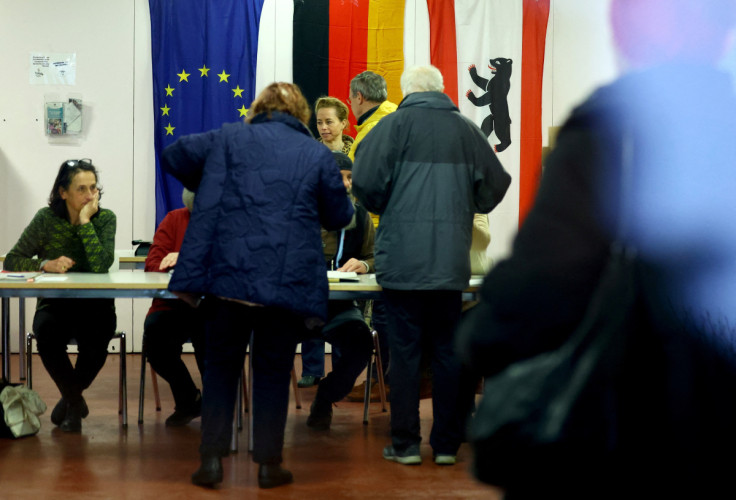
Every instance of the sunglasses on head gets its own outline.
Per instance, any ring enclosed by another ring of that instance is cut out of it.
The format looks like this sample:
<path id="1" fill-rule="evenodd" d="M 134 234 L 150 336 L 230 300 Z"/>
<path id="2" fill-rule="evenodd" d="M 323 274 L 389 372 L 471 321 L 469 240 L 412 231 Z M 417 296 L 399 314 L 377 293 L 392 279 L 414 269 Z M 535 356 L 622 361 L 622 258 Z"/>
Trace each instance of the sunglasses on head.
<path id="1" fill-rule="evenodd" d="M 92 165 L 92 160 L 88 158 L 84 158 L 86 159 L 74 160 L 70 160 L 66 161 L 65 165 L 68 167 L 73 168 L 77 166 L 77 165 L 90 166 Z"/>

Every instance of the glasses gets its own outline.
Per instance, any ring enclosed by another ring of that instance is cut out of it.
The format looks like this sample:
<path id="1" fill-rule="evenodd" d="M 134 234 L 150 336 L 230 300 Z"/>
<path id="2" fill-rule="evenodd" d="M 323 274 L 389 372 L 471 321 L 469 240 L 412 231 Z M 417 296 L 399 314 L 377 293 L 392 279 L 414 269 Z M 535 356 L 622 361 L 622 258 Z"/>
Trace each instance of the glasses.
<path id="1" fill-rule="evenodd" d="M 70 160 L 66 161 L 65 165 L 68 167 L 73 168 L 77 166 L 78 165 L 87 166 L 91 166 L 92 164 L 92 160 L 88 158 L 84 158 L 86 159 L 74 160 Z"/>

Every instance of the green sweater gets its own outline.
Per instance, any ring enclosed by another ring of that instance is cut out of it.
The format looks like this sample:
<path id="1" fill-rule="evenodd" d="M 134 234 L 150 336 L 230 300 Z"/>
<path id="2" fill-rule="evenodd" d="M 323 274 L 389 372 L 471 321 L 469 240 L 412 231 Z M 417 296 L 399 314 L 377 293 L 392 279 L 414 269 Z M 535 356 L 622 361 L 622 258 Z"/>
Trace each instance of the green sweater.
<path id="1" fill-rule="evenodd" d="M 18 241 L 6 256 L 3 269 L 10 271 L 29 271 L 40 270 L 42 261 L 55 259 L 62 256 L 70 257 L 76 263 L 68 272 L 87 272 L 106 273 L 114 261 L 114 242 L 116 230 L 116 216 L 111 210 L 102 209 L 85 225 L 72 225 L 68 220 L 56 216 L 48 206 L 38 211 L 31 222 L 23 232 Z"/>

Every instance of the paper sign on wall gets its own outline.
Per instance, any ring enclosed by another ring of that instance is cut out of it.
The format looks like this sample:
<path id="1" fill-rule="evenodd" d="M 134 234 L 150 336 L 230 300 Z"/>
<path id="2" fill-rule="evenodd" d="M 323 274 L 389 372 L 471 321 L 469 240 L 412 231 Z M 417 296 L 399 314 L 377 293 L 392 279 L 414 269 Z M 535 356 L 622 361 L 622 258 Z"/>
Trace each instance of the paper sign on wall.
<path id="1" fill-rule="evenodd" d="M 30 84 L 35 85 L 75 85 L 76 75 L 76 53 L 30 53 Z"/>

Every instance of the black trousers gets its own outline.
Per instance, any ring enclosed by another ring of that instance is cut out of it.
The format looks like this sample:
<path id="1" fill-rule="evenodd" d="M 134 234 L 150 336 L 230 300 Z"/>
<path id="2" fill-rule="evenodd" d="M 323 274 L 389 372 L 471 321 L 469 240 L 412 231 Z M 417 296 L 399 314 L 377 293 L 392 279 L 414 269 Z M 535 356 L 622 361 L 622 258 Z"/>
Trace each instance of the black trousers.
<path id="1" fill-rule="evenodd" d="M 204 386 L 203 390 L 201 454 L 225 456 L 229 453 L 237 385 L 252 332 L 254 341 L 251 350 L 253 366 L 253 428 L 254 442 L 253 460 L 258 463 L 276 464 L 281 463 L 285 427 L 288 409 L 290 376 L 293 365 L 296 346 L 302 338 L 305 327 L 302 319 L 287 310 L 268 307 L 252 307 L 229 301 L 217 299 L 207 299 L 203 304 L 206 324 Z"/>
<path id="2" fill-rule="evenodd" d="M 340 401 L 350 393 L 357 378 L 365 368 L 372 352 L 373 344 L 370 330 L 364 321 L 350 321 L 328 331 L 322 338 L 333 346 L 332 371 L 319 383 L 316 398 L 332 403 Z M 339 351 L 339 356 L 334 355 L 335 351 Z"/>
<path id="3" fill-rule="evenodd" d="M 465 426 L 469 411 L 472 406 L 473 390 L 460 381 L 460 363 L 454 352 L 454 335 L 461 313 L 461 291 L 404 291 L 383 289 L 387 311 L 389 346 L 391 358 L 391 429 L 392 443 L 397 450 L 402 451 L 410 446 L 421 442 L 419 408 L 422 350 L 430 355 L 433 378 L 433 394 L 432 401 L 434 421 L 430 435 L 430 443 L 435 454 L 455 454 L 465 437 Z"/>
<path id="4" fill-rule="evenodd" d="M 89 387 L 105 363 L 109 342 L 115 333 L 116 319 L 114 300 L 110 299 L 44 299 L 42 308 L 36 311 L 33 322 L 33 330 L 36 336 L 38 352 L 45 367 L 64 398 L 72 402 L 80 400 L 83 391 Z M 67 353 L 67 345 L 72 338 L 78 343 L 77 364 L 73 365 Z"/>
<path id="5" fill-rule="evenodd" d="M 170 384 L 176 407 L 181 409 L 189 407 L 195 399 L 197 394 L 197 388 L 186 366 L 181 358 L 183 344 L 188 341 L 192 343 L 196 360 L 200 373 L 204 374 L 204 321 L 200 310 L 193 308 L 181 301 L 173 301 L 172 309 L 154 311 L 147 316 L 144 325 L 144 333 L 143 346 L 146 356 L 154 370 Z"/>

